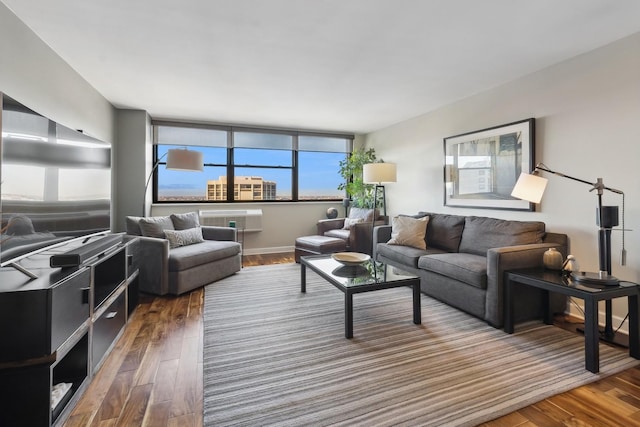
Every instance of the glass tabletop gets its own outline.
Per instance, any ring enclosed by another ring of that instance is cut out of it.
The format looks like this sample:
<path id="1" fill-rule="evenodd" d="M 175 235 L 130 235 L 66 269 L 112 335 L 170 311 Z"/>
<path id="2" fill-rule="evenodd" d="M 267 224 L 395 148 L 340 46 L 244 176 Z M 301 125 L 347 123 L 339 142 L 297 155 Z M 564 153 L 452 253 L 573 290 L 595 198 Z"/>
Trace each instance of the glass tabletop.
<path id="1" fill-rule="evenodd" d="M 568 288 L 573 288 L 581 291 L 593 293 L 600 293 L 609 291 L 613 292 L 622 289 L 627 288 L 638 287 L 637 283 L 622 281 L 615 285 L 603 285 L 591 283 L 579 282 L 568 276 L 563 275 L 562 272 L 538 268 L 528 268 L 526 269 L 520 269 L 510 270 L 509 273 L 544 281 Z"/>
<path id="2" fill-rule="evenodd" d="M 316 256 L 305 256 L 301 258 L 302 262 L 313 270 L 329 279 L 346 287 L 354 287 L 374 284 L 379 283 L 386 283 L 409 280 L 417 278 L 417 276 L 393 266 L 380 262 L 375 261 L 371 259 L 359 265 L 344 265 L 332 258 L 331 255 L 320 255 Z"/>

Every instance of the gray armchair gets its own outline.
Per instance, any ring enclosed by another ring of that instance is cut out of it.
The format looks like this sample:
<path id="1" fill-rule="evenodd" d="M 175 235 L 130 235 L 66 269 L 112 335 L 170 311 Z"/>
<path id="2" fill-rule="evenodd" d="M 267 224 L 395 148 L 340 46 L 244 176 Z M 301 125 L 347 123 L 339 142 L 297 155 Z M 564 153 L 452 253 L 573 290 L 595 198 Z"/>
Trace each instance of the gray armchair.
<path id="1" fill-rule="evenodd" d="M 142 218 L 138 217 L 127 217 L 127 234 L 138 236 L 140 256 L 139 289 L 143 292 L 159 295 L 171 294 L 179 295 L 233 274 L 241 269 L 241 245 L 237 241 L 237 229 L 228 227 L 200 226 L 197 222 L 197 214 L 192 213 L 165 217 Z M 176 230 L 185 230 L 194 227 L 187 227 L 184 221 L 180 221 L 181 216 L 183 220 L 187 214 L 192 222 L 195 214 L 196 226 L 202 231 L 202 239 L 198 239 L 195 243 L 180 244 L 176 246 L 173 236 Z M 149 231 L 149 222 L 156 225 Z M 172 239 L 166 238 L 165 231 Z"/>
<path id="2" fill-rule="evenodd" d="M 355 208 L 351 208 L 349 214 L 348 218 L 340 218 L 321 220 L 317 221 L 317 234 L 326 236 L 339 238 L 345 240 L 346 244 L 346 249 L 349 251 L 372 254 L 372 227 L 386 224 L 385 218 L 381 215 L 377 209 Z M 350 223 L 345 229 L 345 222 Z M 375 222 L 372 221 L 375 214 Z"/>

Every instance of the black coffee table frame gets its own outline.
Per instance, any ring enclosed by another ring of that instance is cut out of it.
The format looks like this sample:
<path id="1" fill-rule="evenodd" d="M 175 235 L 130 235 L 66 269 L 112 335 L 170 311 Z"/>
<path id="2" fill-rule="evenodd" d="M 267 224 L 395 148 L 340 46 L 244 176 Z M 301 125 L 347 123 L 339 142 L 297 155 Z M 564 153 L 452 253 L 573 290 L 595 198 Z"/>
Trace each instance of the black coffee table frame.
<path id="1" fill-rule="evenodd" d="M 377 263 L 377 270 L 382 272 L 380 276 L 372 274 L 358 276 L 363 283 L 349 284 L 347 280 L 331 273 L 337 268 L 341 268 L 341 264 L 333 260 L 330 255 L 321 255 L 317 256 L 304 256 L 300 258 L 301 286 L 301 292 L 306 294 L 306 268 L 309 268 L 344 293 L 345 325 L 345 338 L 353 338 L 353 295 L 360 293 L 406 286 L 413 288 L 413 324 L 421 324 L 421 306 L 420 283 L 419 277 L 407 273 L 403 276 L 392 275 L 390 270 L 396 268 L 385 264 Z M 388 279 L 389 275 L 394 278 Z"/>
<path id="2" fill-rule="evenodd" d="M 620 297 L 627 297 L 629 314 L 629 356 L 640 359 L 639 289 L 637 283 L 621 281 L 619 286 L 586 285 L 563 277 L 559 272 L 540 269 L 534 269 L 512 270 L 505 273 L 504 330 L 510 334 L 514 332 L 513 307 L 513 300 L 514 296 L 513 287 L 517 285 L 523 285 L 532 286 L 543 290 L 543 296 L 545 300 L 544 323 L 553 324 L 552 314 L 549 309 L 549 292 L 554 292 L 573 297 L 583 299 L 585 316 L 584 322 L 585 348 L 585 368 L 594 373 L 599 373 L 599 344 L 598 301 L 605 301 Z"/>

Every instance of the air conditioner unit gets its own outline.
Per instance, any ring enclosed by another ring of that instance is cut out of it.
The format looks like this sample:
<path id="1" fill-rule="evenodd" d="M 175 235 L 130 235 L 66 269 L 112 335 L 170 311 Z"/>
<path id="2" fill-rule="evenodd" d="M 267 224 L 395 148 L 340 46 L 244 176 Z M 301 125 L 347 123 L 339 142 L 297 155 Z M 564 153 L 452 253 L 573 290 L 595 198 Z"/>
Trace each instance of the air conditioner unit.
<path id="1" fill-rule="evenodd" d="M 256 232 L 262 230 L 262 209 L 249 209 L 245 210 L 199 210 L 199 218 L 201 225 L 220 226 L 229 226 L 230 221 L 235 221 L 236 228 L 244 230 L 244 232 Z"/>

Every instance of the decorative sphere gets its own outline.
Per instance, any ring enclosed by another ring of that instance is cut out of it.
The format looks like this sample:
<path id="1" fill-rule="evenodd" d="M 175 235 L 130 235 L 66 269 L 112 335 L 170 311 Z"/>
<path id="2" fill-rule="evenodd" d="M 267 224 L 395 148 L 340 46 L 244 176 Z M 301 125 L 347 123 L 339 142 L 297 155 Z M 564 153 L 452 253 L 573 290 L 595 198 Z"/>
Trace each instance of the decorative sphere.
<path id="1" fill-rule="evenodd" d="M 326 215 L 328 219 L 333 219 L 337 218 L 338 214 L 337 208 L 331 207 L 327 209 Z"/>
<path id="2" fill-rule="evenodd" d="M 543 257 L 543 263 L 546 268 L 552 270 L 562 270 L 563 264 L 563 257 L 561 253 L 555 248 L 550 248 L 544 252 Z"/>

